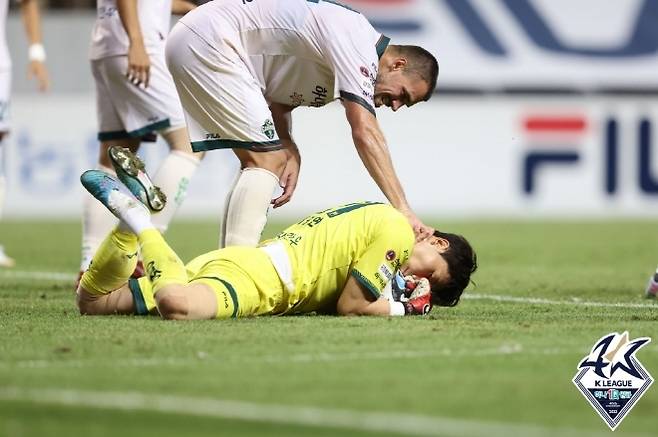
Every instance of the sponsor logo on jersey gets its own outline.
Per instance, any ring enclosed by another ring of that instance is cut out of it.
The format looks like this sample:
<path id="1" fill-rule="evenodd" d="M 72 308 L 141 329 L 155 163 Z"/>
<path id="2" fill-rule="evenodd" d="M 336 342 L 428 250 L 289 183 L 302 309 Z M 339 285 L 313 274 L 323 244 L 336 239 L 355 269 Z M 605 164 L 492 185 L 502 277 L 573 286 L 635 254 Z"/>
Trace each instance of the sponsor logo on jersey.
<path id="1" fill-rule="evenodd" d="M 315 97 L 313 101 L 309 105 L 315 107 L 320 107 L 325 105 L 328 91 L 327 88 L 320 85 L 316 85 L 316 86 L 312 93 Z"/>
<path id="2" fill-rule="evenodd" d="M 394 273 L 389 266 L 385 263 L 384 263 L 379 266 L 379 272 L 385 277 L 387 281 L 392 279 L 394 274 Z"/>

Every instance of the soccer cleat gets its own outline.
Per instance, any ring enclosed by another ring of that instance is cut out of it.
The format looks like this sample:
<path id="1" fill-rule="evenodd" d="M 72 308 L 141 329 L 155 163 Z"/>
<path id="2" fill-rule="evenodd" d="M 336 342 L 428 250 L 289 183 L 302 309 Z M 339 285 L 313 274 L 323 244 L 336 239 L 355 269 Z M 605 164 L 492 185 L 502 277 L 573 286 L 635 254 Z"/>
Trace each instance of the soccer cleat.
<path id="1" fill-rule="evenodd" d="M 15 266 L 15 261 L 5 253 L 4 248 L 4 247 L 0 245 L 0 267 L 10 268 Z"/>
<path id="2" fill-rule="evenodd" d="M 656 298 L 658 295 L 658 269 L 650 278 L 648 282 L 645 290 L 645 294 L 647 298 Z"/>
<path id="3" fill-rule="evenodd" d="M 159 187 L 155 186 L 146 172 L 144 164 L 139 157 L 138 157 L 127 148 L 118 146 L 114 146 L 109 149 L 108 154 L 119 179 L 132 193 L 136 197 L 143 203 L 153 212 L 161 211 L 166 206 L 166 195 L 161 191 Z"/>
<path id="4" fill-rule="evenodd" d="M 111 176 L 99 170 L 88 170 L 83 173 L 80 178 L 82 185 L 86 188 L 88 192 L 103 204 L 114 215 L 122 221 L 130 210 L 136 208 L 140 208 L 147 214 L 149 214 L 148 208 L 133 195 L 131 191 L 118 181 Z"/>

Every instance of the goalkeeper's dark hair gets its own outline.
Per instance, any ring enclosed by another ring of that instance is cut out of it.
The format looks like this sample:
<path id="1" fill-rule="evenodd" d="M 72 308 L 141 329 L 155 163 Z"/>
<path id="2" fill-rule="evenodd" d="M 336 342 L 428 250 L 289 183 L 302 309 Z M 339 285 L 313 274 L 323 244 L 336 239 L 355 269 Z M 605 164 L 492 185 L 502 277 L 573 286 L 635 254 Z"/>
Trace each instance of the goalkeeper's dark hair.
<path id="1" fill-rule="evenodd" d="M 391 45 L 389 47 L 395 50 L 395 54 L 407 58 L 406 73 L 415 73 L 424 81 L 428 84 L 429 90 L 422 100 L 427 101 L 433 94 L 437 84 L 439 69 L 438 61 L 431 53 L 422 47 L 411 45 Z"/>
<path id="2" fill-rule="evenodd" d="M 438 306 L 452 307 L 458 304 L 463 291 L 469 284 L 471 275 L 477 270 L 477 256 L 470 244 L 464 237 L 460 235 L 435 231 L 433 236 L 445 239 L 450 243 L 448 250 L 441 254 L 447 263 L 450 281 L 446 284 L 432 286 L 432 304 Z"/>

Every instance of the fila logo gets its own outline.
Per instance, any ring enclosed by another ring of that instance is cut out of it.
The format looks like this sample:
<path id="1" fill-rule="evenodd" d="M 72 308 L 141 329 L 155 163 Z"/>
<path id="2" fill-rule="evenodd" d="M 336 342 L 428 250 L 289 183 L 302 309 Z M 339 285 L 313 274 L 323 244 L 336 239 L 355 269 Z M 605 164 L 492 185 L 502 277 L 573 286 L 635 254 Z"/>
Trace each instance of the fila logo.
<path id="1" fill-rule="evenodd" d="M 597 123 L 593 123 L 584 116 L 571 114 L 562 116 L 550 115 L 534 115 L 526 117 L 523 122 L 523 129 L 527 139 L 528 150 L 522 162 L 522 192 L 530 197 L 538 190 L 539 169 L 554 166 L 567 166 L 576 168 L 585 159 L 582 154 L 580 145 L 585 136 Z M 609 196 L 615 196 L 619 190 L 620 144 L 620 123 L 615 117 L 609 117 L 602 122 L 601 149 L 602 158 L 601 179 L 603 192 Z M 653 158 L 652 141 L 652 121 L 646 116 L 638 119 L 635 125 L 623 126 L 635 130 L 637 139 L 636 148 L 636 181 L 638 190 L 646 195 L 658 196 L 658 175 L 654 175 L 651 164 Z"/>

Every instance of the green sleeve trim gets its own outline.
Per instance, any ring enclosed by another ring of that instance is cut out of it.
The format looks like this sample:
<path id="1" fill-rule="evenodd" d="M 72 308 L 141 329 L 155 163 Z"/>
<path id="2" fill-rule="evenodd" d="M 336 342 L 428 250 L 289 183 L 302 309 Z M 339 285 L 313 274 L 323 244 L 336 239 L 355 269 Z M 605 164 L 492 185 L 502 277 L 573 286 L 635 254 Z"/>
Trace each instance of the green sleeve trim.
<path id="1" fill-rule="evenodd" d="M 244 141 L 224 139 L 214 139 L 210 140 L 204 140 L 191 142 L 193 152 L 199 152 L 220 149 L 234 148 L 241 149 L 245 149 L 257 152 L 265 152 L 283 149 L 283 146 L 279 140 L 276 140 L 264 142 L 248 141 Z"/>
<path id="2" fill-rule="evenodd" d="M 352 269 L 351 274 L 358 282 L 368 290 L 375 299 L 378 299 L 381 295 L 379 288 L 375 286 L 375 285 L 356 269 Z"/>
<path id="3" fill-rule="evenodd" d="M 363 98 L 354 94 L 344 91 L 340 91 L 340 97 L 345 100 L 351 101 L 359 104 L 369 111 L 372 114 L 376 117 L 376 113 L 374 108 Z"/>
<path id="4" fill-rule="evenodd" d="M 218 281 L 227 289 L 232 300 L 234 305 L 234 310 L 230 318 L 236 318 L 239 311 L 239 304 L 237 294 L 233 286 L 228 282 L 222 279 L 217 277 L 207 276 L 202 276 L 200 277 L 196 277 L 192 280 L 205 279 L 210 279 Z"/>
<path id="5" fill-rule="evenodd" d="M 133 297 L 133 299 L 135 306 L 135 315 L 144 316 L 149 314 L 142 292 L 137 279 L 133 278 L 128 280 L 128 285 Z"/>
<path id="6" fill-rule="evenodd" d="M 390 42 L 390 38 L 382 34 L 376 44 L 376 48 L 377 54 L 380 59 L 383 55 Z"/>

